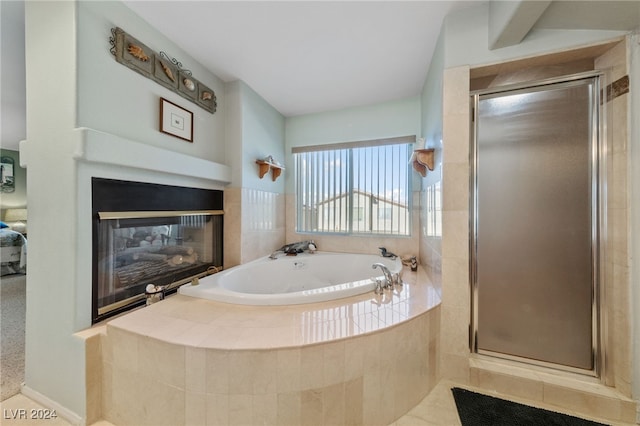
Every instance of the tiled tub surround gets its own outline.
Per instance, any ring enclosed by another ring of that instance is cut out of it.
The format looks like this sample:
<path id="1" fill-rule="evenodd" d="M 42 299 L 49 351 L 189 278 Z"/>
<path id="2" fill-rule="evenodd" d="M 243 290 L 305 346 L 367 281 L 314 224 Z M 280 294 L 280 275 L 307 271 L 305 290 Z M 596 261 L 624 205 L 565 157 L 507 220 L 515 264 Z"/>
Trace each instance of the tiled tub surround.
<path id="1" fill-rule="evenodd" d="M 227 187 L 224 191 L 224 208 L 225 212 L 224 229 L 224 268 L 227 269 L 233 266 L 244 264 L 259 258 L 285 244 L 285 194 L 248 188 Z M 286 241 L 297 241 L 310 238 L 303 237 Z M 323 246 L 321 250 L 327 250 Z"/>
<path id="2" fill-rule="evenodd" d="M 352 424 L 383 425 L 390 424 L 420 402 L 436 384 L 438 373 L 438 349 L 440 322 L 440 295 L 423 271 L 412 272 L 405 268 L 403 276 L 406 284 L 392 294 L 388 291 L 380 297 L 370 293 L 329 302 L 291 306 L 240 306 L 176 295 L 153 305 L 136 310 L 94 329 L 101 331 L 99 345 L 93 344 L 93 359 L 87 358 L 87 368 L 100 363 L 101 377 L 95 377 L 88 384 L 89 418 L 102 418 L 116 425 L 133 424 L 171 425 L 186 424 Z"/>

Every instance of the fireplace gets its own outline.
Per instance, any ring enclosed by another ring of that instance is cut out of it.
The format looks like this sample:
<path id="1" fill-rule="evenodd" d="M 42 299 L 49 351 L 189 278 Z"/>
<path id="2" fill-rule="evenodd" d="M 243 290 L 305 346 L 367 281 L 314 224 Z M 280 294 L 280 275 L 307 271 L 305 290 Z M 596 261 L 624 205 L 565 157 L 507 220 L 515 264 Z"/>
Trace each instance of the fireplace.
<path id="1" fill-rule="evenodd" d="M 192 280 L 222 269 L 223 213 L 223 191 L 106 179 L 92 178 L 93 266 L 93 323 L 122 312 L 145 303 L 145 289 L 150 284 L 163 287 L 166 293 L 175 292 L 179 286 Z"/>

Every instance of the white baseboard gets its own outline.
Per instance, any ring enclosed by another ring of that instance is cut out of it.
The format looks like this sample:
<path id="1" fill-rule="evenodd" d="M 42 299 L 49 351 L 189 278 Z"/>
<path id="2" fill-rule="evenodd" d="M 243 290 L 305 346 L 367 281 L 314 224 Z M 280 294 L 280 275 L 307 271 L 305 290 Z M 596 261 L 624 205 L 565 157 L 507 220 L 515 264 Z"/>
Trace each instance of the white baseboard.
<path id="1" fill-rule="evenodd" d="M 48 409 L 56 411 L 56 415 L 64 419 L 73 425 L 82 426 L 86 426 L 86 420 L 74 412 L 45 396 L 22 383 L 21 393 L 25 396 Z"/>

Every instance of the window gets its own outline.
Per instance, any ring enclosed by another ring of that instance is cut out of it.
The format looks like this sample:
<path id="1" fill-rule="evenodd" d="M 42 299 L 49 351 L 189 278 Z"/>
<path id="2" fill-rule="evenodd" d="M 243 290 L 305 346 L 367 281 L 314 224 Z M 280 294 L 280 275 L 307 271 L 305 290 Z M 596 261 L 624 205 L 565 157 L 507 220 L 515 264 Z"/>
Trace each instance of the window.
<path id="1" fill-rule="evenodd" d="M 415 136 L 390 139 L 306 147 L 293 148 L 295 166 L 297 231 L 304 233 L 375 234 L 410 236 L 411 187 L 409 161 Z"/>
<path id="2" fill-rule="evenodd" d="M 433 237 L 442 237 L 442 231 L 441 227 L 442 223 L 442 211 L 440 181 L 439 181 L 427 187 L 425 193 L 426 217 L 426 236 Z"/>

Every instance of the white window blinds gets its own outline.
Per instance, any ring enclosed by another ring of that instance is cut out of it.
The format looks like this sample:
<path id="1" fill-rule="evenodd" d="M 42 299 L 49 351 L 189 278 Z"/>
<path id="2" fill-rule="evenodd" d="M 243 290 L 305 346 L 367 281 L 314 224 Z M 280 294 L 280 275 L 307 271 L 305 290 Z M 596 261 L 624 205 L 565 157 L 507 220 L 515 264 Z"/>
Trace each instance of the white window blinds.
<path id="1" fill-rule="evenodd" d="M 410 215 L 411 207 L 410 168 L 408 164 L 415 136 L 293 148 L 295 166 L 297 231 L 304 233 L 374 234 L 410 236 Z"/>

